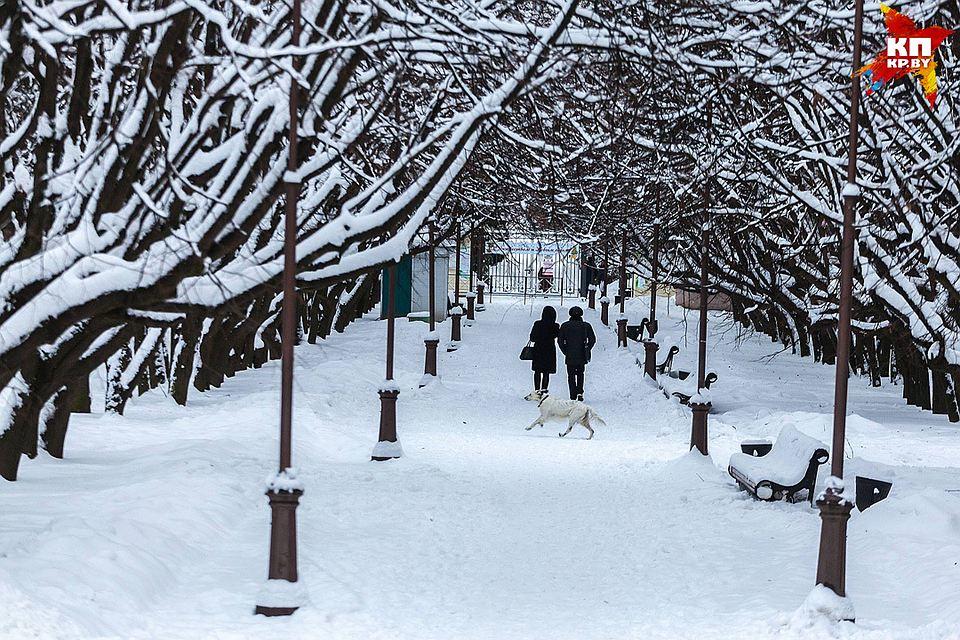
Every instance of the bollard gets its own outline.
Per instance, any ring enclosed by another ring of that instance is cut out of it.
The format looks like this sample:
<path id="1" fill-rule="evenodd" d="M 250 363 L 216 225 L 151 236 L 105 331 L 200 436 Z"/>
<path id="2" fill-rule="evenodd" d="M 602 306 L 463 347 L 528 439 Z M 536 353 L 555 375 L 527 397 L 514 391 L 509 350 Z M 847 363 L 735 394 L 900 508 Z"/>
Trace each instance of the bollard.
<path id="1" fill-rule="evenodd" d="M 467 301 L 467 305 L 466 326 L 473 326 L 475 319 L 475 314 L 477 293 L 470 291 L 465 294 Z"/>
<path id="2" fill-rule="evenodd" d="M 609 307 L 610 301 L 608 297 L 605 295 L 600 298 L 601 310 L 601 321 L 603 325 L 609 326 Z"/>
<path id="3" fill-rule="evenodd" d="M 657 369 L 656 357 L 659 347 L 657 342 L 653 340 L 644 341 L 645 358 L 644 363 L 644 371 L 646 375 L 656 382 L 657 379 Z"/>
<path id="4" fill-rule="evenodd" d="M 588 287 L 588 309 L 596 309 L 596 285 L 590 284 Z"/>
<path id="5" fill-rule="evenodd" d="M 816 500 L 816 504 L 820 511 L 822 521 L 816 582 L 829 588 L 841 597 L 845 597 L 846 542 L 847 534 L 847 525 L 853 505 L 843 496 L 842 480 L 831 478 L 826 489 Z M 852 615 L 846 620 L 853 621 Z"/>
<path id="6" fill-rule="evenodd" d="M 425 356 L 424 375 L 419 385 L 421 388 L 425 386 L 430 382 L 437 377 L 437 356 L 438 352 L 439 338 L 436 334 L 436 332 L 432 332 L 424 341 L 425 347 Z"/>
<path id="7" fill-rule="evenodd" d="M 697 449 L 703 455 L 708 455 L 707 435 L 708 433 L 708 414 L 712 406 L 710 402 L 695 402 L 691 400 L 689 406 L 693 412 L 690 450 Z"/>
<path id="8" fill-rule="evenodd" d="M 476 285 L 477 291 L 476 310 L 479 312 L 485 310 L 485 303 L 484 292 L 487 285 L 482 281 L 478 281 Z"/>
<path id="9" fill-rule="evenodd" d="M 618 348 L 627 348 L 627 326 L 628 320 L 626 316 L 622 316 L 616 321 L 617 327 Z"/>
<path id="10" fill-rule="evenodd" d="M 287 489 L 269 488 L 267 494 L 271 511 L 271 550 L 275 551 L 271 556 L 269 570 L 270 584 L 287 587 L 294 593 L 298 590 L 297 561 L 296 512 L 303 490 L 295 486 Z M 276 597 L 266 590 L 264 600 L 265 604 L 256 604 L 255 613 L 269 617 L 290 615 L 298 609 L 300 597 L 294 596 L 289 603 L 277 606 Z"/>
<path id="11" fill-rule="evenodd" d="M 463 309 L 459 306 L 455 306 L 450 310 L 451 324 L 451 339 L 447 349 L 448 352 L 452 352 L 457 350 L 461 341 L 461 318 L 463 314 Z"/>
<path id="12" fill-rule="evenodd" d="M 371 461 L 385 461 L 402 457 L 402 450 L 397 438 L 396 427 L 396 409 L 399 392 L 392 380 L 388 380 L 379 391 L 381 402 L 380 425 L 379 439 L 372 452 Z"/>

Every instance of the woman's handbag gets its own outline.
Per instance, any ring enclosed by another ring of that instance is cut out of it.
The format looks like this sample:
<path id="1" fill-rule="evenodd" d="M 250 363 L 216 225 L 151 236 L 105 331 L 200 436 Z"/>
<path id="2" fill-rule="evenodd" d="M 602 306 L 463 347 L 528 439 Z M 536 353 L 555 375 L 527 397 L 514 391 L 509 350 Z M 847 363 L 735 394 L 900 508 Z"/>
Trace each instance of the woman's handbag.
<path id="1" fill-rule="evenodd" d="M 520 360 L 525 361 L 532 361 L 534 358 L 534 350 L 533 343 L 529 342 L 521 351 L 520 356 Z"/>

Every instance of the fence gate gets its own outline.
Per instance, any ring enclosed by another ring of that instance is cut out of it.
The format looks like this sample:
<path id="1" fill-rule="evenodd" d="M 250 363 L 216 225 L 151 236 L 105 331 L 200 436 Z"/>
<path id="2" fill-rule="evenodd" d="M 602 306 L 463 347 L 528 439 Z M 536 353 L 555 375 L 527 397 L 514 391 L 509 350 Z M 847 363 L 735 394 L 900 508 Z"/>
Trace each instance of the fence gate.
<path id="1" fill-rule="evenodd" d="M 577 297 L 580 281 L 580 261 L 579 248 L 574 242 L 529 238 L 509 238 L 488 247 L 488 251 L 496 253 L 496 263 L 488 267 L 487 282 L 492 293 L 503 295 L 565 297 Z"/>

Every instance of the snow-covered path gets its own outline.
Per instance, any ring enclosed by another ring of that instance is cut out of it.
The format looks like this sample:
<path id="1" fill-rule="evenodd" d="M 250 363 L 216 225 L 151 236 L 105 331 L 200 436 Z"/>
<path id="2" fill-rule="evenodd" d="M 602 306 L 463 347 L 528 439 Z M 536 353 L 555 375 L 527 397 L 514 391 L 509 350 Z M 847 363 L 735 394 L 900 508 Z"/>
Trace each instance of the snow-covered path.
<path id="1" fill-rule="evenodd" d="M 133 401 L 126 417 L 74 417 L 66 462 L 41 459 L 24 464 L 21 482 L 0 487 L 0 604 L 13 614 L 0 617 L 0 636 L 162 638 L 818 638 L 829 632 L 852 637 L 959 638 L 960 492 L 960 432 L 938 417 L 903 406 L 895 388 L 869 389 L 858 380 L 852 384 L 849 470 L 894 478 L 892 497 L 851 520 L 848 583 L 860 623 L 832 629 L 814 628 L 792 615 L 814 584 L 819 517 L 807 504 L 760 504 L 739 493 L 722 468 L 745 437 L 773 437 L 786 422 L 828 442 L 832 369 L 785 354 L 768 363 L 759 358 L 774 349 L 755 337 L 738 346 L 729 327 L 714 325 L 710 365 L 721 375 L 710 435 L 712 461 L 688 455 L 690 413 L 644 383 L 631 354 L 615 349 L 615 339 L 589 311 L 601 340 L 587 374 L 586 398 L 608 422 L 591 442 L 578 430 L 561 441 L 556 425 L 525 432 L 537 409 L 521 398 L 533 386 L 529 366 L 516 358 L 539 308 L 499 299 L 465 333 L 460 351 L 441 355 L 441 382 L 419 390 L 425 325 L 398 321 L 399 435 L 407 457 L 387 463 L 369 463 L 378 417 L 377 387 L 383 376 L 384 323 L 366 319 L 319 345 L 299 347 L 294 458 L 308 489 L 298 512 L 301 579 L 312 601 L 291 618 L 267 620 L 250 615 L 266 567 L 268 512 L 261 481 L 275 464 L 278 366 L 240 374 L 212 393 L 196 395 L 186 410 L 156 394 Z M 676 312 L 662 323 L 664 336 L 678 340 L 696 324 Z M 692 365 L 692 339 L 677 360 Z M 566 381 L 558 374 L 550 388 L 562 395 Z"/>

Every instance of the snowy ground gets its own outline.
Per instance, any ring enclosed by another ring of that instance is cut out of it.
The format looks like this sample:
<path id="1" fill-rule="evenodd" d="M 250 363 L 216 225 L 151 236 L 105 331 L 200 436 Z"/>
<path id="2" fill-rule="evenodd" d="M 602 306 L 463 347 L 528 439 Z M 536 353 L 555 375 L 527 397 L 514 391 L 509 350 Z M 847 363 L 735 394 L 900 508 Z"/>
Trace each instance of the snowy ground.
<path id="1" fill-rule="evenodd" d="M 604 329 L 587 377 L 586 397 L 609 423 L 588 443 L 582 430 L 561 441 L 557 426 L 525 432 L 537 411 L 520 398 L 533 386 L 528 366 L 516 358 L 539 307 L 498 298 L 465 333 L 461 350 L 441 356 L 441 382 L 420 390 L 424 324 L 398 322 L 399 431 L 406 458 L 388 463 L 369 462 L 378 420 L 377 388 L 383 376 L 384 324 L 366 318 L 320 345 L 299 347 L 294 456 L 307 489 L 299 510 L 300 572 L 312 602 L 288 619 L 263 619 L 251 613 L 266 568 L 269 515 L 262 487 L 276 460 L 278 365 L 240 374 L 215 392 L 195 395 L 185 410 L 158 393 L 132 401 L 125 418 L 101 415 L 73 417 L 66 460 L 25 460 L 19 482 L 0 485 L 0 638 L 546 638 L 960 638 L 960 431 L 946 420 L 905 406 L 896 387 L 872 389 L 860 380 L 852 381 L 847 470 L 894 480 L 892 497 L 850 520 L 848 584 L 859 622 L 831 627 L 795 612 L 813 587 L 820 518 L 807 504 L 759 504 L 738 491 L 723 469 L 741 439 L 774 436 L 785 423 L 829 443 L 833 370 L 787 353 L 765 360 L 777 348 L 764 337 L 744 337 L 719 316 L 713 319 L 709 367 L 719 373 L 710 436 L 711 460 L 689 456 L 689 411 L 644 384 L 631 354 L 616 349 L 614 335 Z M 661 323 L 663 336 L 681 344 L 678 364 L 693 368 L 696 314 L 674 309 Z M 550 387 L 561 394 L 566 382 L 557 376 Z"/>

